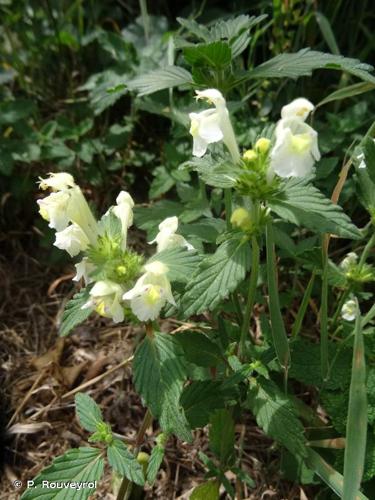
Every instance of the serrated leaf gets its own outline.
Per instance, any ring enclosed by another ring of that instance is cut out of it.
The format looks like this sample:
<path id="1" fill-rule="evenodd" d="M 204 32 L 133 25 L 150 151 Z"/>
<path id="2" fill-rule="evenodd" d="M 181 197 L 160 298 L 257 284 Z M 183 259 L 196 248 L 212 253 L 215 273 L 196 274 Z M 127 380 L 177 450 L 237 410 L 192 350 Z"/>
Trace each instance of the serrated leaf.
<path id="1" fill-rule="evenodd" d="M 301 225 L 322 233 L 330 233 L 335 234 L 344 238 L 358 239 L 362 237 L 361 233 L 357 227 L 350 221 L 349 217 L 345 214 L 340 206 L 333 203 L 327 198 L 316 188 L 304 180 L 299 179 L 291 181 L 285 183 L 282 190 L 269 202 L 270 208 L 282 218 L 299 226 Z"/>
<path id="2" fill-rule="evenodd" d="M 184 47 L 183 52 L 186 61 L 193 66 L 209 66 L 218 69 L 224 68 L 230 64 L 232 57 L 232 53 L 231 48 L 228 42 L 221 41 L 218 41 L 207 44 L 198 44 L 194 46 Z"/>
<path id="3" fill-rule="evenodd" d="M 211 480 L 196 486 L 190 496 L 190 500 L 219 500 L 219 482 L 215 480 Z"/>
<path id="4" fill-rule="evenodd" d="M 195 35 L 198 38 L 204 41 L 210 41 L 210 34 L 208 28 L 198 23 L 192 19 L 187 19 L 179 17 L 177 17 L 177 20 L 179 24 L 185 28 L 191 33 Z"/>
<path id="5" fill-rule="evenodd" d="M 232 239 L 226 241 L 220 245 L 214 254 L 207 257 L 203 260 L 191 282 L 188 283 L 187 290 L 182 299 L 181 306 L 183 312 L 186 317 L 203 312 L 208 309 L 212 310 L 239 285 L 240 282 L 244 279 L 250 264 L 250 246 L 247 240 Z"/>
<path id="6" fill-rule="evenodd" d="M 184 351 L 187 360 L 199 366 L 206 367 L 216 367 L 224 359 L 218 345 L 211 341 L 205 334 L 193 331 L 186 331 L 176 335 L 176 339 L 180 342 Z"/>
<path id="7" fill-rule="evenodd" d="M 369 73 L 373 68 L 371 65 L 365 64 L 356 59 L 315 51 L 306 48 L 294 53 L 286 53 L 280 54 L 275 57 L 256 67 L 248 74 L 248 78 L 290 78 L 295 79 L 301 76 L 310 76 L 313 70 L 320 69 L 330 69 L 346 71 L 358 77 L 363 80 L 371 83 L 375 83 L 375 77 Z"/>
<path id="8" fill-rule="evenodd" d="M 235 431 L 233 418 L 227 409 L 221 409 L 223 410 L 218 410 L 210 417 L 209 441 L 209 445 L 212 452 L 216 455 L 219 460 L 221 465 L 225 465 L 233 460 L 235 451 L 234 447 L 235 443 Z"/>
<path id="9" fill-rule="evenodd" d="M 267 18 L 267 15 L 265 14 L 258 16 L 250 16 L 242 14 L 232 19 L 225 20 L 221 19 L 211 28 L 210 32 L 212 39 L 220 39 L 225 38 L 229 40 L 236 37 L 240 34 L 245 30 L 249 30 L 262 21 Z"/>
<path id="10" fill-rule="evenodd" d="M 150 409 L 154 417 L 159 419 L 161 427 L 167 433 L 174 433 L 183 440 L 189 441 L 191 437 L 185 414 L 179 403 L 184 381 L 187 375 L 181 346 L 172 335 L 156 332 L 152 338 L 147 336 L 136 350 L 133 364 L 134 372 L 134 380 L 136 389 Z"/>
<path id="11" fill-rule="evenodd" d="M 94 400 L 88 394 L 82 393 L 78 393 L 75 397 L 76 414 L 82 427 L 90 432 L 95 432 L 97 429 L 97 424 L 103 422 L 102 412 L 99 407 Z"/>
<path id="12" fill-rule="evenodd" d="M 221 188 L 230 188 L 234 186 L 241 171 L 233 165 L 229 158 L 215 154 L 207 154 L 202 158 L 193 158 L 183 163 L 180 167 L 182 169 L 186 168 L 198 172 L 203 181 L 210 186 Z"/>
<path id="13" fill-rule="evenodd" d="M 122 476 L 124 476 L 130 481 L 141 486 L 143 486 L 145 482 L 144 478 L 142 465 L 137 460 L 134 456 L 127 448 L 125 444 L 119 439 L 115 438 L 107 449 L 107 453 L 108 461 L 111 467 Z"/>
<path id="14" fill-rule="evenodd" d="M 165 449 L 162 445 L 157 445 L 152 449 L 147 468 L 147 480 L 150 485 L 154 483 L 164 457 Z"/>
<path id="15" fill-rule="evenodd" d="M 69 484 L 87 482 L 97 482 L 102 478 L 104 467 L 104 461 L 102 457 L 102 450 L 89 447 L 83 447 L 76 449 L 71 449 L 63 455 L 55 459 L 52 464 L 41 472 L 34 480 L 34 486 L 26 490 L 21 497 L 22 500 L 85 500 L 95 491 L 96 487 L 88 487 L 79 489 L 72 487 L 63 487 L 63 483 Z M 43 481 L 51 483 L 58 482 L 62 487 L 47 487 Z"/>
<path id="16" fill-rule="evenodd" d="M 168 268 L 167 274 L 170 281 L 176 281 L 184 283 L 188 281 L 190 276 L 196 272 L 198 266 L 202 259 L 195 250 L 187 250 L 186 248 L 178 247 L 164 250 L 153 255 L 148 261 L 148 263 L 159 261 L 166 265 Z"/>
<path id="17" fill-rule="evenodd" d="M 232 387 L 225 387 L 223 383 L 219 381 L 203 380 L 205 381 L 194 381 L 184 389 L 180 401 L 185 411 L 186 416 L 192 428 L 203 427 L 209 422 L 210 416 L 215 410 L 223 408 L 228 401 L 235 398 L 235 392 Z"/>
<path id="18" fill-rule="evenodd" d="M 73 296 L 73 298 L 66 304 L 65 309 L 62 316 L 61 324 L 59 330 L 59 335 L 64 336 L 68 335 L 74 327 L 86 320 L 93 311 L 93 307 L 90 307 L 82 309 L 82 308 L 88 301 L 90 297 L 89 291 L 85 288 Z"/>
<path id="19" fill-rule="evenodd" d="M 140 76 L 132 80 L 128 84 L 129 88 L 137 91 L 139 96 L 147 95 L 162 90 L 182 85 L 191 85 L 193 82 L 191 73 L 185 69 L 174 65 L 171 65 L 161 69 L 154 70 L 146 74 Z"/>
<path id="20" fill-rule="evenodd" d="M 297 416 L 292 403 L 288 398 L 273 382 L 262 377 L 258 377 L 256 385 L 250 388 L 248 395 L 248 401 L 249 407 L 254 414 L 257 422 L 267 435 L 284 446 L 293 453 L 305 456 L 305 447 L 304 428 Z"/>
<path id="21" fill-rule="evenodd" d="M 180 229 L 180 233 L 189 241 L 189 237 L 199 238 L 201 240 L 205 242 L 211 243 L 215 243 L 219 235 L 224 232 L 226 228 L 225 222 L 223 219 L 211 218 L 202 218 L 195 222 L 190 224 L 186 224 L 182 225 Z"/>

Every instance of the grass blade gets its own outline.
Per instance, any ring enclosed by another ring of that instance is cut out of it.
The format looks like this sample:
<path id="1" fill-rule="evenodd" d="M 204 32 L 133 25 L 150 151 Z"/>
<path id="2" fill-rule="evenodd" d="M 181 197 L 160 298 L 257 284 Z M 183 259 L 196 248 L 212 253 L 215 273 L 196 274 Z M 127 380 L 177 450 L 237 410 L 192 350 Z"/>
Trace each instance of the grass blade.
<path id="1" fill-rule="evenodd" d="M 314 270 L 307 286 L 299 309 L 293 326 L 291 336 L 293 340 L 296 337 L 300 331 L 302 324 L 307 308 L 311 295 L 313 286 L 315 279 L 316 274 L 315 270 Z"/>
<path id="2" fill-rule="evenodd" d="M 305 459 L 306 463 L 310 469 L 314 470 L 317 475 L 341 498 L 343 498 L 343 488 L 344 480 L 343 476 L 330 465 L 316 452 L 310 448 L 307 448 L 307 458 Z M 357 490 L 354 490 L 354 493 L 350 500 L 369 500 L 367 497 Z"/>
<path id="3" fill-rule="evenodd" d="M 329 364 L 328 341 L 328 254 L 327 256 L 328 250 L 325 246 L 325 242 L 323 242 L 323 269 L 322 282 L 321 297 L 320 320 L 320 343 L 321 363 L 321 367 L 322 379 L 325 381 L 329 378 Z"/>
<path id="4" fill-rule="evenodd" d="M 286 372 L 290 362 L 290 355 L 289 344 L 280 309 L 279 297 L 278 293 L 276 271 L 275 250 L 272 221 L 267 223 L 266 232 L 266 244 L 267 266 L 267 275 L 269 299 L 269 305 L 272 333 L 275 349 L 279 362 Z"/>
<path id="5" fill-rule="evenodd" d="M 362 320 L 357 301 L 357 315 L 354 334 L 354 342 L 353 357 L 349 401 L 348 415 L 346 433 L 346 444 L 344 460 L 344 479 L 343 500 L 354 500 L 356 492 L 360 487 L 364 466 L 366 446 L 367 422 L 367 400 L 366 377 L 366 368 L 363 337 L 362 330 Z"/>

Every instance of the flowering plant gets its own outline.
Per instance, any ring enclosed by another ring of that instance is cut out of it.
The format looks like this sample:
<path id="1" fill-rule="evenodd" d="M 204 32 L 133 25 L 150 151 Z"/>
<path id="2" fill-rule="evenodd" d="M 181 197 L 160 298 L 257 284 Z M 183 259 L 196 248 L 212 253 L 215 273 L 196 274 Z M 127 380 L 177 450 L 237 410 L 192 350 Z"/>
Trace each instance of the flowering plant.
<path id="1" fill-rule="evenodd" d="M 213 239 L 204 234 L 197 245 L 189 236 L 189 221 L 180 229 L 178 216 L 170 214 L 153 225 L 150 245 L 156 244 L 156 252 L 150 258 L 133 250 L 128 233 L 133 224 L 134 201 L 128 192 L 120 191 L 115 204 L 97 221 L 82 192 L 68 173 L 53 174 L 39 183 L 42 190 L 51 189 L 51 194 L 39 200 L 40 213 L 56 231 L 55 245 L 77 259 L 75 280 L 85 284 L 68 304 L 62 318 L 60 334 L 65 336 L 93 312 L 116 322 L 143 321 L 145 334 L 134 353 L 133 372 L 134 385 L 147 409 L 136 446 L 132 449 L 116 437 L 93 399 L 80 393 L 76 399 L 77 414 L 82 426 L 92 434 L 90 441 L 101 443 L 102 448 L 80 448 L 61 457 L 35 480 L 36 488 L 22 497 L 34 499 L 42 487 L 42 481 L 76 461 L 86 464 L 87 479 L 102 477 L 105 453 L 111 467 L 123 477 L 117 498 L 129 498 L 133 488 L 153 483 L 163 459 L 167 440 L 173 435 L 191 443 L 194 429 L 209 426 L 209 440 L 212 458 L 201 452 L 200 456 L 207 469 L 207 481 L 195 497 L 204 491 L 218 499 L 221 486 L 230 498 L 242 498 L 244 486 L 252 488 L 253 479 L 241 465 L 241 442 L 236 446 L 235 423 L 248 413 L 253 414 L 260 428 L 300 464 L 312 470 L 343 498 L 365 498 L 359 491 L 362 477 L 367 424 L 366 399 L 366 361 L 363 348 L 363 336 L 375 315 L 374 306 L 363 316 L 359 303 L 365 284 L 374 281 L 374 269 L 367 261 L 374 242 L 374 202 L 365 190 L 365 205 L 370 215 L 370 222 L 360 230 L 338 204 L 325 196 L 313 183 L 321 156 L 318 131 L 312 126 L 311 115 L 317 109 L 308 99 L 300 97 L 281 107 L 279 121 L 266 129 L 246 149 L 239 145 L 222 81 L 219 89 L 201 84 L 196 92 L 199 108 L 189 112 L 192 157 L 180 165 L 180 172 L 197 172 L 202 197 L 214 196 L 214 189 L 223 193 L 223 203 L 218 211 L 208 210 L 202 218 L 203 231 L 214 233 Z M 346 386 L 349 409 L 345 429 L 346 443 L 343 477 L 315 450 L 327 436 L 323 431 L 317 438 L 311 429 L 318 420 L 320 429 L 325 425 L 293 392 L 293 381 L 320 386 L 324 394 L 336 383 L 335 370 L 349 354 L 353 356 L 353 366 Z M 294 320 L 286 323 L 278 281 L 284 259 L 290 258 L 311 276 L 301 296 L 293 295 L 299 306 Z M 320 295 L 320 305 L 317 317 L 319 344 L 307 343 L 301 338 L 307 308 L 313 293 Z M 338 266 L 329 257 L 330 237 L 357 241 L 368 238 L 365 247 L 348 254 Z M 368 146 L 366 138 L 358 144 L 364 155 L 355 158 L 356 181 L 361 186 L 374 180 L 373 157 L 366 153 Z M 153 419 L 157 419 L 161 430 L 150 457 L 142 455 L 140 448 L 145 431 Z M 161 331 L 159 318 L 174 316 L 187 323 L 187 328 L 177 332 Z M 341 291 L 338 307 L 330 312 L 328 290 L 335 286 Z M 195 61 L 214 49 L 197 44 L 198 53 L 186 52 Z M 294 236 L 303 237 L 307 233 L 317 235 L 311 244 L 307 237 L 297 246 Z M 338 332 L 344 336 L 336 355 L 332 355 Z M 315 362 L 314 367 L 305 367 L 305 351 Z M 228 479 L 228 471 L 234 475 L 234 483 Z M 362 425 L 355 433 L 358 418 Z M 234 51 L 235 43 L 227 42 Z"/>

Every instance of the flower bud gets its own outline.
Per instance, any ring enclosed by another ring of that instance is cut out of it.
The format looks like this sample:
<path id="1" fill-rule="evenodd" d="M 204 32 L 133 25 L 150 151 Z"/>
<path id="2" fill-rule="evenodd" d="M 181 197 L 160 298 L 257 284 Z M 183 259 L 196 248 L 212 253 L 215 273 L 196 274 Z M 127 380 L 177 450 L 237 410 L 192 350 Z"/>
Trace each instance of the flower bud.
<path id="1" fill-rule="evenodd" d="M 252 227 L 252 223 L 251 218 L 249 212 L 245 209 L 241 207 L 236 209 L 235 209 L 231 217 L 231 224 L 235 227 L 237 227 L 243 231 L 250 231 Z"/>
<path id="2" fill-rule="evenodd" d="M 246 161 L 251 162 L 255 161 L 258 157 L 258 154 L 252 149 L 248 149 L 250 150 L 245 151 L 243 155 L 243 159 Z"/>
<path id="3" fill-rule="evenodd" d="M 255 145 L 255 149 L 258 153 L 262 154 L 266 154 L 269 151 L 271 142 L 270 139 L 264 138 L 266 137 L 262 137 L 256 141 Z"/>

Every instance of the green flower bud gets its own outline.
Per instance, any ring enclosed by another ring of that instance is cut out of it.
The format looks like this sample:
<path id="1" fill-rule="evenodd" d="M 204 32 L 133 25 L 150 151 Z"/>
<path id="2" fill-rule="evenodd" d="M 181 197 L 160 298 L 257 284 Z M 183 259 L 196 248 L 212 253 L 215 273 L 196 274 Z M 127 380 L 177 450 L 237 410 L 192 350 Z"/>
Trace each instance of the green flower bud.
<path id="1" fill-rule="evenodd" d="M 269 150 L 271 142 L 269 139 L 262 137 L 255 142 L 255 149 L 258 153 L 262 154 L 266 154 Z"/>
<path id="2" fill-rule="evenodd" d="M 231 217 L 231 224 L 235 227 L 237 227 L 243 231 L 250 231 L 252 227 L 252 223 L 250 215 L 248 211 L 244 208 L 241 207 L 234 210 Z"/>
<path id="3" fill-rule="evenodd" d="M 258 154 L 252 149 L 248 149 L 250 150 L 246 150 L 243 154 L 243 159 L 247 162 L 253 162 L 257 160 L 258 156 Z"/>

